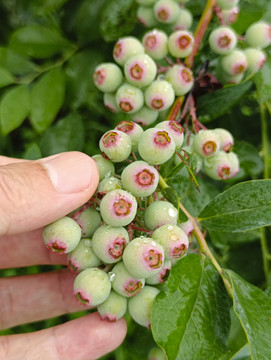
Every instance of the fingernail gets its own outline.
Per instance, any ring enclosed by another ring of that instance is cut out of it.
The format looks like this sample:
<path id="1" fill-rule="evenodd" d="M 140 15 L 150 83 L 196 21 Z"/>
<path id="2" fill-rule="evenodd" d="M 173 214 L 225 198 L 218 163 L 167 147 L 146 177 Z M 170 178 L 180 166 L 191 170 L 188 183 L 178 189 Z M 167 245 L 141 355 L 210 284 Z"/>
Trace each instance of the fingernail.
<path id="1" fill-rule="evenodd" d="M 82 192 L 88 188 L 95 177 L 92 159 L 88 156 L 82 153 L 78 152 L 66 152 L 68 153 L 63 153 L 46 158 L 41 161 L 42 164 L 46 170 L 51 181 L 53 185 L 57 192 L 67 194 Z"/>

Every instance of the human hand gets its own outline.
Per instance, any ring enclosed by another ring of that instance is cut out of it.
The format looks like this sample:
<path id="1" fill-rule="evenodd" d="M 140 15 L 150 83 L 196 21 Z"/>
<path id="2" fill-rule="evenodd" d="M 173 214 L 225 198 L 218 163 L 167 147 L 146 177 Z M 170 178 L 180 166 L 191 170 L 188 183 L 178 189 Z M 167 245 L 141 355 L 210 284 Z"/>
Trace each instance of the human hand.
<path id="1" fill-rule="evenodd" d="M 77 152 L 70 152 L 35 161 L 27 161 L 0 156 L 0 267 L 4 269 L 9 268 L 48 264 L 66 264 L 65 255 L 60 255 L 48 252 L 43 243 L 42 236 L 42 227 L 63 216 L 85 203 L 93 194 L 98 183 L 98 173 L 95 162 L 87 155 Z M 97 359 L 117 347 L 124 339 L 126 332 L 126 322 L 122 319 L 113 323 L 102 321 L 97 313 L 93 313 L 58 326 L 32 333 L 4 336 L 0 337 L 0 359 L 13 360 L 49 360 L 86 360 Z M 78 303 L 72 293 L 74 276 L 68 269 L 17 277 L 0 278 L 0 328 L 4 329 L 28 322 L 32 322 L 61 315 L 66 313 L 85 310 L 85 306 Z"/>

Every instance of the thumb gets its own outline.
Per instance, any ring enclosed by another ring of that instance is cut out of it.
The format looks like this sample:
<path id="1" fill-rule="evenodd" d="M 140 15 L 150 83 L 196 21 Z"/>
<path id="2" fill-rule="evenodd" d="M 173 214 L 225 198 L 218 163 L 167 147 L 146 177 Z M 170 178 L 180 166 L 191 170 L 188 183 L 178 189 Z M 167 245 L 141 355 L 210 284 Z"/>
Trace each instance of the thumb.
<path id="1" fill-rule="evenodd" d="M 91 157 L 79 152 L 66 152 L 36 161 L 14 162 L 0 166 L 0 235 L 13 234 L 37 229 L 69 213 L 89 200 L 95 191 L 99 180 L 99 175 L 95 162 Z"/>

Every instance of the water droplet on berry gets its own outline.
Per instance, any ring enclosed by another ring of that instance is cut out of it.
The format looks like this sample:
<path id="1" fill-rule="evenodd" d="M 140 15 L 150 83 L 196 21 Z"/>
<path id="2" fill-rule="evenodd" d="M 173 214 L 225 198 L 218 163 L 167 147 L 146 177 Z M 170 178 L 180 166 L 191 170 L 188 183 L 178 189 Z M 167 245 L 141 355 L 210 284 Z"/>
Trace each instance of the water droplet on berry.
<path id="1" fill-rule="evenodd" d="M 175 228 L 171 225 L 169 225 L 168 228 L 169 231 L 171 231 Z"/>
<path id="2" fill-rule="evenodd" d="M 114 274 L 116 273 L 110 272 L 108 274 L 110 282 L 113 282 L 115 278 L 116 275 Z"/>
<path id="3" fill-rule="evenodd" d="M 84 240 L 84 245 L 85 247 L 89 247 L 90 249 L 91 245 L 91 240 L 87 239 Z"/>
<path id="4" fill-rule="evenodd" d="M 175 217 L 176 215 L 176 210 L 174 209 L 170 209 L 169 208 L 168 213 L 170 217 Z"/>

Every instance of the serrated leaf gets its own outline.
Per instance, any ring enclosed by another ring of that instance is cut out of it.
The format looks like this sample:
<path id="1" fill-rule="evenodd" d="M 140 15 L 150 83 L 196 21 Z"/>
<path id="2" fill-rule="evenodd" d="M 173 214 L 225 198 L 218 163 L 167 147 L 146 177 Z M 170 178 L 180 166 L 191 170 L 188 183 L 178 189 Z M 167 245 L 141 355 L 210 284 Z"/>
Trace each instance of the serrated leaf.
<path id="1" fill-rule="evenodd" d="M 151 322 L 153 335 L 156 342 L 165 350 L 168 360 L 216 360 L 226 352 L 226 342 L 229 331 L 230 323 L 230 318 L 229 311 L 230 303 L 222 281 L 217 271 L 208 258 L 200 255 L 191 254 L 180 260 L 172 267 L 167 284 L 167 289 L 163 292 L 159 293 L 155 300 L 153 305 Z"/>
<path id="2" fill-rule="evenodd" d="M 21 55 L 10 49 L 2 47 L 0 47 L 0 66 L 5 68 L 15 75 L 23 75 L 31 72 L 36 70 L 37 69 L 37 65 L 30 61 L 28 58 Z"/>
<path id="3" fill-rule="evenodd" d="M 4 87 L 13 83 L 14 83 L 15 80 L 13 76 L 7 69 L 0 67 L 0 87 Z"/>
<path id="4" fill-rule="evenodd" d="M 1 116 L 0 114 L 2 134 L 6 135 L 12 131 L 20 126 L 28 115 L 30 110 L 29 91 L 28 87 L 24 85 L 20 85 L 10 90 L 6 93 L 2 99 L 0 106 Z"/>
<path id="5" fill-rule="evenodd" d="M 39 132 L 43 132 L 54 120 L 63 103 L 64 99 L 65 91 L 65 79 L 64 74 L 61 69 L 56 69 L 48 72 L 35 83 L 32 89 L 31 94 L 31 107 L 30 120 L 32 125 L 35 130 Z"/>
<path id="6" fill-rule="evenodd" d="M 10 47 L 17 52 L 34 58 L 41 59 L 48 58 L 61 52 L 67 49 L 70 45 L 69 41 L 62 36 L 55 28 L 50 28 L 45 26 L 37 25 L 28 25 L 20 28 L 13 33 L 10 39 Z"/>
<path id="7" fill-rule="evenodd" d="M 235 185 L 217 196 L 207 205 L 199 215 L 199 219 L 204 226 L 217 231 L 236 232 L 241 232 L 254 229 L 265 226 L 271 225 L 271 180 L 252 180 Z"/>
<path id="8" fill-rule="evenodd" d="M 269 297 L 260 289 L 255 286 L 248 283 L 232 271 L 230 270 L 223 270 L 232 285 L 233 291 L 234 303 L 233 301 L 234 310 L 239 319 L 240 320 L 247 337 L 251 354 L 253 360 L 268 359 L 270 358 L 271 350 L 270 333 L 271 335 L 271 302 Z"/>
<path id="9" fill-rule="evenodd" d="M 197 105 L 197 114 L 201 122 L 206 123 L 214 120 L 228 112 L 233 106 L 239 103 L 241 99 L 248 91 L 251 87 L 253 83 L 252 81 L 247 81 L 237 85 L 231 86 L 217 90 L 209 94 L 204 95 L 199 98 Z"/>

